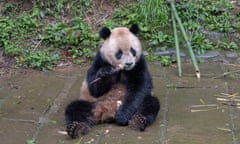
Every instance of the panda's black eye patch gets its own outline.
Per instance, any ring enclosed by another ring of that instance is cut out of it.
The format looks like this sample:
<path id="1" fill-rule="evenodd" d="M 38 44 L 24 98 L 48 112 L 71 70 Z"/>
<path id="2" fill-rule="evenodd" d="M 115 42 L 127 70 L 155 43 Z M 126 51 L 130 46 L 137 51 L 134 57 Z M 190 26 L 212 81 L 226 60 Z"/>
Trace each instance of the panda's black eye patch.
<path id="1" fill-rule="evenodd" d="M 122 50 L 118 50 L 118 51 L 115 55 L 116 58 L 119 59 L 121 58 L 123 53 Z"/>
<path id="2" fill-rule="evenodd" d="M 134 50 L 131 46 L 130 52 L 131 52 L 133 56 L 136 56 L 136 50 Z"/>

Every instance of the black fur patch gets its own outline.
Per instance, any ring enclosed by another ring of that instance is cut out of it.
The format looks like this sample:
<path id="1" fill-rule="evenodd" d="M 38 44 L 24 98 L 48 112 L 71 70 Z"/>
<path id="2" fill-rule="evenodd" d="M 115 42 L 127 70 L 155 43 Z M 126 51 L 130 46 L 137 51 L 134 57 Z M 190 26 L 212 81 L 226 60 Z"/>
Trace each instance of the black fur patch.
<path id="1" fill-rule="evenodd" d="M 130 51 L 135 58 L 137 51 L 136 53 L 136 49 L 135 51 L 132 47 L 130 50 Z"/>
<path id="2" fill-rule="evenodd" d="M 121 59 L 121 58 L 123 54 L 122 50 L 119 49 L 117 53 L 116 52 L 115 56 L 118 60 Z"/>
<path id="3" fill-rule="evenodd" d="M 131 32 L 136 35 L 139 33 L 140 29 L 137 24 L 133 24 L 130 29 Z"/>
<path id="4" fill-rule="evenodd" d="M 66 108 L 65 113 L 66 123 L 67 125 L 72 123 L 74 121 L 79 121 L 89 123 L 90 126 L 92 124 L 91 120 L 86 119 L 92 116 L 92 114 L 90 110 L 93 108 L 93 105 L 89 102 L 81 100 L 77 100 L 75 101 L 74 101 L 68 104 Z"/>
<path id="5" fill-rule="evenodd" d="M 104 39 L 104 40 L 108 38 L 110 36 L 111 32 L 109 28 L 105 27 L 103 27 L 100 31 L 99 33 L 100 37 Z"/>

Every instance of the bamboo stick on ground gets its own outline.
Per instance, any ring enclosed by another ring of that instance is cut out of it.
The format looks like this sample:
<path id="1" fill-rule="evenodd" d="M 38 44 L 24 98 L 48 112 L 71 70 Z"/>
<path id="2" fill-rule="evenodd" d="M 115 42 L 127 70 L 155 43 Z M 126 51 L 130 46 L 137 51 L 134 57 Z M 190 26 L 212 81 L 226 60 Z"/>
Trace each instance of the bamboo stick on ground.
<path id="1" fill-rule="evenodd" d="M 202 109 L 197 109 L 195 110 L 191 109 L 191 112 L 194 112 L 192 113 L 197 112 L 203 112 L 215 110 L 219 109 L 217 106 L 216 108 Z"/>
<path id="2" fill-rule="evenodd" d="M 203 105 L 192 105 L 189 107 L 194 108 L 208 107 L 218 107 L 218 105 L 216 104 L 205 104 Z"/>
<path id="3" fill-rule="evenodd" d="M 231 74 L 235 73 L 240 72 L 240 69 L 238 70 L 227 72 L 226 72 L 218 76 L 212 78 L 214 79 L 224 77 Z"/>

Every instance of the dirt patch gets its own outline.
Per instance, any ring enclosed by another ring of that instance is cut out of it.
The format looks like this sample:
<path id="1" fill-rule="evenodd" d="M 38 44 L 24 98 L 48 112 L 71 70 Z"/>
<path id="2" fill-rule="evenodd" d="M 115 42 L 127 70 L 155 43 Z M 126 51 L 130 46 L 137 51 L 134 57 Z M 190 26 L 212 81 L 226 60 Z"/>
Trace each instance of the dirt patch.
<path id="1" fill-rule="evenodd" d="M 0 77 L 4 77 L 3 76 L 7 77 L 13 74 L 13 72 L 14 74 L 16 70 L 13 70 L 15 69 L 10 66 L 15 65 L 15 60 L 11 58 L 4 56 L 3 50 L 0 49 Z"/>
<path id="2" fill-rule="evenodd" d="M 22 68 L 16 66 L 16 62 L 14 58 L 6 56 L 3 51 L 4 50 L 0 49 L 0 81 L 4 81 L 3 80 L 8 78 L 12 76 L 16 76 L 14 75 L 19 74 L 22 76 L 26 75 L 33 72 L 33 70 L 32 69 L 28 69 Z"/>
<path id="3" fill-rule="evenodd" d="M 99 29 L 104 23 L 104 21 L 112 17 L 116 8 L 120 8 L 124 7 L 129 4 L 133 3 L 135 1 L 127 0 L 94 0 L 92 1 L 93 5 L 93 13 L 91 14 L 85 14 L 86 19 L 85 17 L 86 22 L 90 25 L 94 32 L 97 32 Z"/>

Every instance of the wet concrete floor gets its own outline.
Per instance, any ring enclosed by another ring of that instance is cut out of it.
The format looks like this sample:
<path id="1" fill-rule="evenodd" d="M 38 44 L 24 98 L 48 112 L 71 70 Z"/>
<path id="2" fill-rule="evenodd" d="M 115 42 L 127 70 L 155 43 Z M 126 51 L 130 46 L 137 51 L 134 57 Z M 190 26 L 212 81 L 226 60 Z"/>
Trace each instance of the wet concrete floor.
<path id="1" fill-rule="evenodd" d="M 145 132 L 136 132 L 127 127 L 120 127 L 113 124 L 104 124 L 95 126 L 88 135 L 78 139 L 73 140 L 59 132 L 64 131 L 64 107 L 71 101 L 78 98 L 81 82 L 86 72 L 87 67 L 81 68 L 72 68 L 49 72 L 33 72 L 23 76 L 22 74 L 7 78 L 0 78 L 0 144 L 7 144 L 86 144 L 158 144 L 240 144 L 240 99 L 239 95 L 240 89 L 238 73 L 233 73 L 225 76 L 221 76 L 226 72 L 231 72 L 239 69 L 239 67 L 225 65 L 219 62 L 213 63 L 203 63 L 199 65 L 201 72 L 201 79 L 196 79 L 194 75 L 194 70 L 192 65 L 187 63 L 183 64 L 183 75 L 180 79 L 177 75 L 177 68 L 173 66 L 169 67 L 163 67 L 158 64 L 153 64 L 149 65 L 150 71 L 153 77 L 154 85 L 154 95 L 160 99 L 161 103 L 161 109 L 155 123 L 148 127 Z M 235 95 L 233 97 L 229 96 L 231 94 Z"/>

